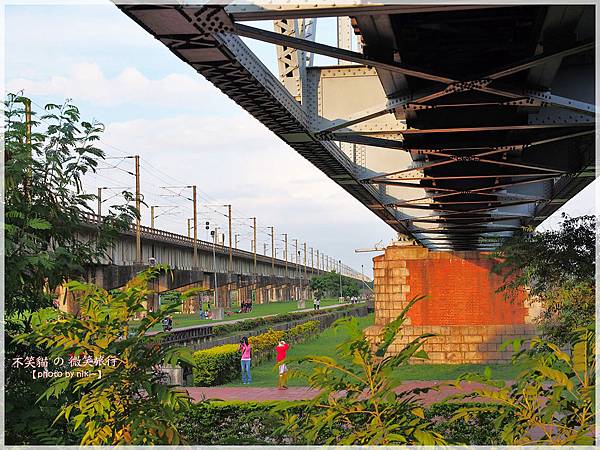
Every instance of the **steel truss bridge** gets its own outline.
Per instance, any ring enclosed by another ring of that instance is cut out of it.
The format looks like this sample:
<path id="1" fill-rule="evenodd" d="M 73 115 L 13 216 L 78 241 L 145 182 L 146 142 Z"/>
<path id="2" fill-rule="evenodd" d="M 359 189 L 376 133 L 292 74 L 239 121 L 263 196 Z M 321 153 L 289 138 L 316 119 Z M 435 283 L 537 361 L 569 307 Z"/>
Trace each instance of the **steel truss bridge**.
<path id="1" fill-rule="evenodd" d="M 488 250 L 526 224 L 535 227 L 594 179 L 595 102 L 595 13 L 593 5 L 340 5 L 193 5 L 117 5 L 120 9 L 181 59 L 206 78 L 403 236 L 434 250 Z M 277 47 L 278 79 L 246 45 L 242 37 L 270 43 Z M 320 43 L 315 39 L 317 20 L 326 16 L 337 19 L 337 47 Z M 323 67 L 314 65 L 315 54 L 336 58 L 339 64 Z M 273 32 L 251 23 L 263 20 L 273 21 Z"/>

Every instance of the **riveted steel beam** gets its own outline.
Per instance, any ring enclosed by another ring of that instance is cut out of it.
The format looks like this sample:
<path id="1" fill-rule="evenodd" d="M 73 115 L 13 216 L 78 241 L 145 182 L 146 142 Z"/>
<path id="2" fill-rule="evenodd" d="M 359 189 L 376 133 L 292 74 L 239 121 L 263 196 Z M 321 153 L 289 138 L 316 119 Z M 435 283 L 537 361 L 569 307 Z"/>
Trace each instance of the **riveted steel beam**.
<path id="1" fill-rule="evenodd" d="M 385 174 L 372 177 L 366 180 L 377 183 L 384 181 L 402 179 L 415 179 L 408 174 L 418 172 L 424 173 L 427 170 L 436 167 L 459 163 L 481 163 L 537 170 L 541 172 L 553 173 L 557 176 L 566 172 L 556 168 L 549 168 L 539 165 L 524 164 L 490 159 L 482 157 L 507 152 L 502 148 L 467 156 L 457 156 L 450 154 L 439 153 L 438 155 L 445 156 L 448 158 L 438 161 Z"/>
<path id="2" fill-rule="evenodd" d="M 533 203 L 547 202 L 551 200 L 547 199 L 542 199 L 538 198 L 536 199 L 512 201 L 494 200 L 468 201 L 456 201 L 432 202 L 430 205 L 405 203 L 390 203 L 386 205 L 394 208 L 405 209 L 436 210 L 434 211 L 448 211 L 448 209 L 440 209 L 441 206 L 475 205 L 485 205 L 496 208 L 528 204 Z M 430 207 L 432 204 L 434 207 Z M 464 211 L 468 212 L 469 210 Z"/>
<path id="3" fill-rule="evenodd" d="M 411 5 L 374 3 L 366 4 L 344 4 L 336 5 L 332 3 L 298 4 L 290 4 L 275 2 L 258 5 L 242 4 L 225 5 L 225 11 L 236 21 L 270 20 L 286 18 L 327 17 L 352 16 L 353 17 L 367 15 L 372 16 L 394 14 L 407 14 L 437 12 L 464 11 L 478 9 L 497 8 L 504 5 L 437 5 L 433 4 Z"/>
<path id="4" fill-rule="evenodd" d="M 307 51 L 368 66 L 379 68 L 406 75 L 433 81 L 450 83 L 454 80 L 444 76 L 432 74 L 422 69 L 391 61 L 384 61 L 379 59 L 366 56 L 360 53 L 310 41 L 280 34 L 241 24 L 235 24 L 235 33 L 240 36 Z"/>

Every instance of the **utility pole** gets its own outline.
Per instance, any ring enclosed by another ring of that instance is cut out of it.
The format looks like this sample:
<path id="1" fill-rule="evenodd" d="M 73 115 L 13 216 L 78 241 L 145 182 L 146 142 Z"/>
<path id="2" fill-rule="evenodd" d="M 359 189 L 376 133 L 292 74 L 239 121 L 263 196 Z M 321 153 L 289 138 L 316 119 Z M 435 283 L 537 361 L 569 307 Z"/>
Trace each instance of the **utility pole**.
<path id="1" fill-rule="evenodd" d="M 319 255 L 319 251 L 317 248 L 316 252 L 317 268 L 317 272 L 321 271 L 320 270 L 320 262 Z"/>
<path id="2" fill-rule="evenodd" d="M 311 263 L 311 275 L 314 274 L 314 255 L 313 250 L 315 250 L 311 247 L 310 246 Z"/>
<path id="3" fill-rule="evenodd" d="M 298 240 L 296 239 L 294 239 L 294 245 L 295 253 L 294 251 L 295 257 L 295 263 L 298 267 L 299 256 L 298 247 Z"/>
<path id="4" fill-rule="evenodd" d="M 284 245 L 285 245 L 284 249 L 285 269 L 285 273 L 286 279 L 288 276 L 288 237 L 287 233 L 284 233 Z"/>
<path id="5" fill-rule="evenodd" d="M 339 272 L 340 288 L 340 299 L 343 295 L 342 294 L 342 278 L 341 269 Z M 341 260 L 339 260 L 339 263 L 341 267 Z"/>
<path id="6" fill-rule="evenodd" d="M 265 257 L 267 254 L 267 243 L 265 243 L 267 242 L 263 243 L 263 250 L 264 250 L 263 252 Z"/>
<path id="7" fill-rule="evenodd" d="M 166 210 L 168 211 L 162 213 L 162 214 L 155 215 L 155 209 L 158 208 L 167 208 L 174 209 L 178 206 L 172 207 L 169 205 L 152 205 L 150 206 L 151 212 L 151 228 L 154 229 L 155 227 L 155 219 L 161 215 L 163 215 L 171 210 Z M 189 231 L 188 234 L 189 236 Z"/>
<path id="8" fill-rule="evenodd" d="M 187 225 L 188 229 L 187 236 L 189 239 L 191 236 L 191 220 L 189 217 L 187 220 Z"/>
<path id="9" fill-rule="evenodd" d="M 97 214 L 100 221 L 102 210 L 102 189 L 100 186 L 97 191 L 97 198 L 98 202 L 97 207 Z"/>
<path id="10" fill-rule="evenodd" d="M 23 97 L 22 99 L 23 105 L 24 103 L 25 115 L 26 137 L 25 142 L 28 147 L 29 156 L 32 158 L 31 137 L 32 128 L 31 123 L 31 100 Z M 27 176 L 26 176 L 23 184 L 25 196 L 28 200 L 31 199 L 30 185 L 32 176 L 32 166 L 28 164 L 27 171 Z"/>
<path id="11" fill-rule="evenodd" d="M 141 245 L 141 204 L 140 181 L 140 168 L 139 155 L 135 155 L 135 167 L 136 189 L 136 196 L 135 194 L 137 216 L 136 219 L 136 262 L 140 263 L 142 262 Z"/>
<path id="12" fill-rule="evenodd" d="M 198 228 L 197 223 L 197 186 L 193 184 L 192 188 L 193 196 L 192 200 L 193 202 L 193 221 L 194 225 L 193 256 L 193 261 L 194 267 L 198 267 L 198 245 L 197 238 L 198 240 L 197 232 Z M 214 251 L 214 246 L 213 249 Z"/>
<path id="13" fill-rule="evenodd" d="M 304 257 L 304 277 L 307 278 L 307 246 L 306 241 L 303 245 Z"/>
<path id="14" fill-rule="evenodd" d="M 112 187 L 108 187 L 104 186 L 106 187 L 98 187 L 97 190 L 97 215 L 101 217 L 102 213 L 102 203 L 103 203 L 113 197 L 110 197 L 104 200 L 102 200 L 102 191 L 104 190 L 119 189 L 131 189 L 130 185 L 129 187 L 116 186 Z M 129 158 L 131 157 L 127 157 L 125 158 Z"/>
<path id="15" fill-rule="evenodd" d="M 31 145 L 31 130 L 32 132 L 31 121 L 32 110 L 31 107 L 31 100 L 27 98 L 24 102 L 25 110 L 26 132 L 26 143 L 27 145 Z"/>
<path id="16" fill-rule="evenodd" d="M 302 297 L 302 281 L 300 265 L 298 263 L 297 265 L 298 277 L 299 285 L 299 289 L 298 296 L 297 300 L 300 300 Z M 296 259 L 297 261 L 298 262 L 300 258 L 300 251 L 297 251 Z M 296 241 L 296 249 L 297 247 L 297 239 Z"/>
<path id="17" fill-rule="evenodd" d="M 252 217 L 253 223 L 253 231 L 254 253 L 253 257 L 254 261 L 253 260 L 254 266 L 254 273 L 256 276 L 257 272 L 257 234 L 256 221 L 256 217 Z"/>
<path id="18" fill-rule="evenodd" d="M 228 210 L 228 224 L 229 246 L 229 271 L 231 272 L 233 269 L 233 262 L 232 241 L 232 207 L 230 203 L 228 206 L 227 204 Z"/>
<path id="19" fill-rule="evenodd" d="M 214 283 L 214 303 L 215 309 L 218 305 L 218 293 L 217 276 L 216 259 L 216 255 L 215 248 L 217 236 L 217 228 L 214 228 L 216 229 L 210 233 L 213 235 L 213 261 Z"/>
<path id="20" fill-rule="evenodd" d="M 275 254 L 275 250 L 274 231 L 274 227 L 272 226 L 270 227 L 271 231 L 271 254 L 272 270 L 273 275 L 274 273 L 274 268 Z"/>
<path id="21" fill-rule="evenodd" d="M 235 237 L 235 248 L 237 251 L 238 247 L 238 240 L 239 234 L 235 234 L 234 239 Z"/>

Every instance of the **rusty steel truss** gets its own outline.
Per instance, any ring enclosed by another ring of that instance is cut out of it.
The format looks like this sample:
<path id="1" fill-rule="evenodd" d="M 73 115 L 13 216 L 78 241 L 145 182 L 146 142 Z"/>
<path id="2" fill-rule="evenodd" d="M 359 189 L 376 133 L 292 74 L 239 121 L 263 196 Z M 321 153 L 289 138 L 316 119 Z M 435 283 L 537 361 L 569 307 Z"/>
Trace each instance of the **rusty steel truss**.
<path id="1" fill-rule="evenodd" d="M 403 236 L 435 250 L 493 249 L 498 242 L 526 225 L 538 225 L 594 179 L 595 106 L 594 101 L 595 26 L 593 5 L 325 5 L 292 5 L 278 4 L 211 5 L 117 5 L 122 11 L 342 187 Z M 271 72 L 240 38 L 259 40 L 277 46 L 279 78 Z M 327 45 L 316 41 L 317 19 L 324 17 L 337 17 L 337 46 Z M 322 67 L 314 65 L 314 54 L 335 58 L 338 64 Z M 259 20 L 272 20 L 274 32 L 248 23 Z"/>

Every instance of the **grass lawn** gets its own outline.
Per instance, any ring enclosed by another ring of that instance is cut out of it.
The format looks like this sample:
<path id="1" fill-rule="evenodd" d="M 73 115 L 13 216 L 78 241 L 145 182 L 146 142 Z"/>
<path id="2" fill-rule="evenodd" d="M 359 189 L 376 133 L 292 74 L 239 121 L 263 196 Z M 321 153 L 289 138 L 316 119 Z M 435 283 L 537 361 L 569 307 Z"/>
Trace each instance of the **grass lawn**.
<path id="1" fill-rule="evenodd" d="M 492 378 L 497 379 L 513 379 L 523 369 L 525 365 L 499 364 L 486 365 L 470 364 L 460 364 L 456 365 L 448 364 L 429 364 L 425 365 L 413 365 L 400 368 L 395 374 L 402 380 L 452 380 L 467 372 L 482 372 L 488 365 L 492 370 Z M 291 346 L 288 352 L 288 357 L 293 358 L 314 355 L 335 357 L 335 347 L 347 337 L 347 333 L 342 328 L 337 331 L 330 327 L 315 339 L 308 342 Z M 258 387 L 277 387 L 277 373 L 274 368 L 274 360 L 252 368 L 251 373 L 253 381 L 251 386 Z M 371 314 L 365 317 L 359 318 L 359 322 L 363 328 L 373 324 L 375 315 Z M 305 386 L 306 382 L 302 379 L 289 379 L 288 386 Z M 227 384 L 226 386 L 243 386 L 240 379 Z"/>
<path id="2" fill-rule="evenodd" d="M 258 304 L 254 305 L 252 311 L 248 313 L 235 313 L 220 320 L 199 319 L 199 314 L 173 314 L 173 328 L 178 328 L 196 325 L 204 325 L 216 322 L 222 322 L 234 320 L 254 318 L 271 315 L 281 314 L 298 311 L 297 302 L 293 301 L 290 302 L 275 302 L 264 304 Z M 338 304 L 338 299 L 331 298 L 321 299 L 321 307 Z M 312 309 L 313 305 L 311 300 L 306 300 L 306 309 Z M 151 329 L 154 330 L 162 330 L 162 325 L 158 324 Z"/>

